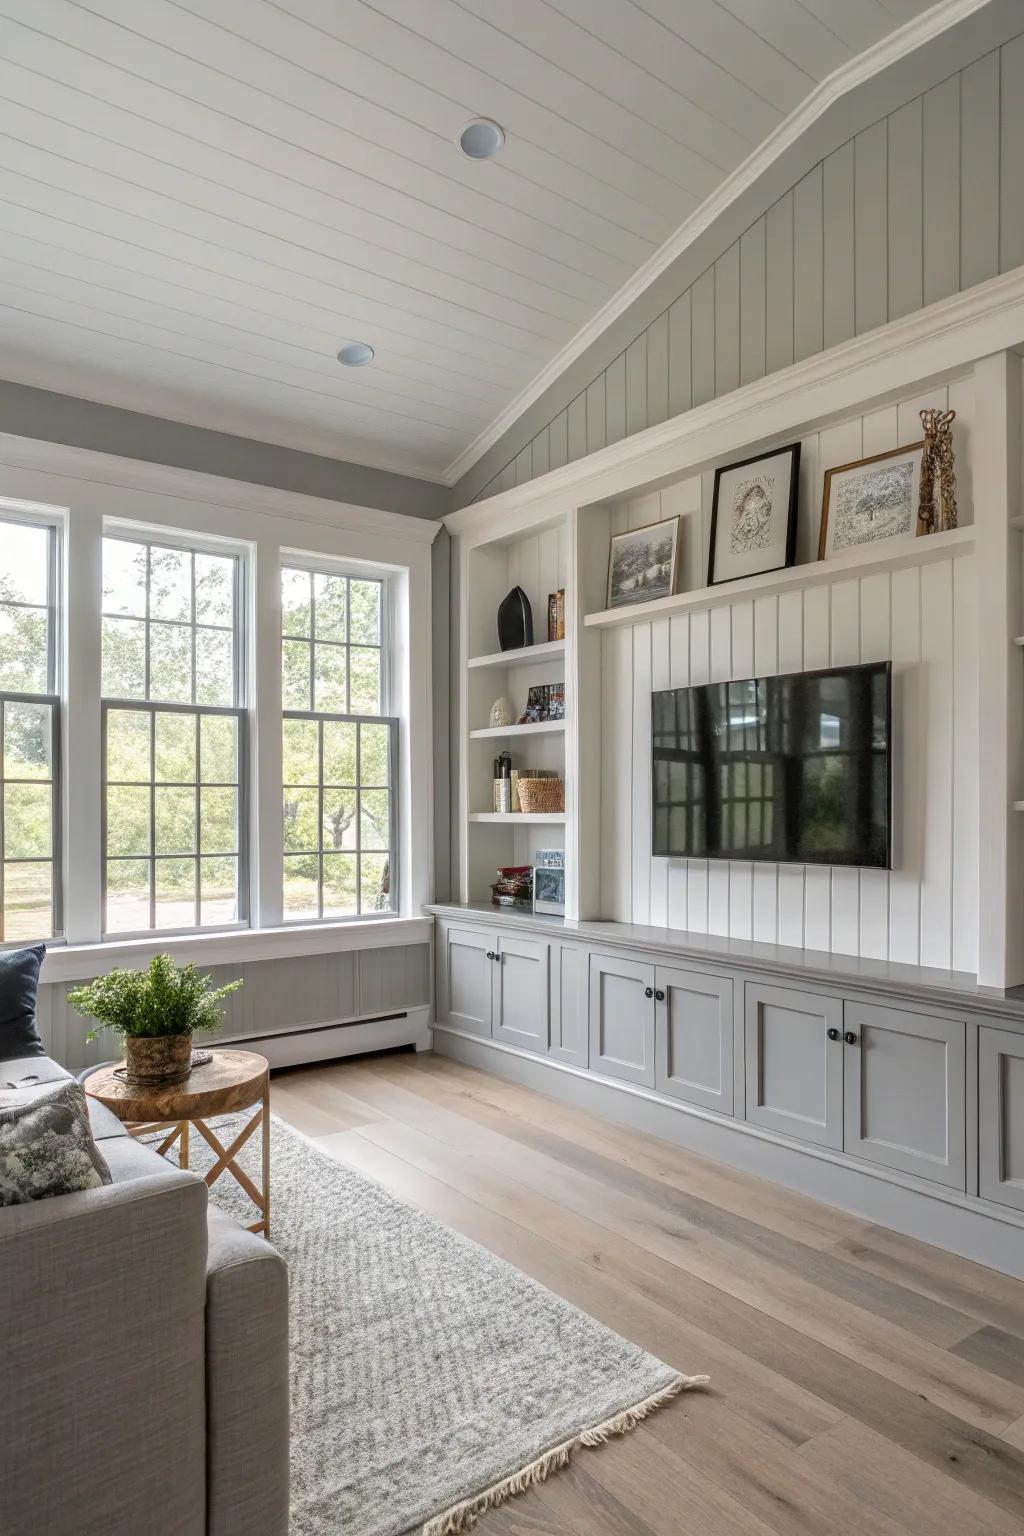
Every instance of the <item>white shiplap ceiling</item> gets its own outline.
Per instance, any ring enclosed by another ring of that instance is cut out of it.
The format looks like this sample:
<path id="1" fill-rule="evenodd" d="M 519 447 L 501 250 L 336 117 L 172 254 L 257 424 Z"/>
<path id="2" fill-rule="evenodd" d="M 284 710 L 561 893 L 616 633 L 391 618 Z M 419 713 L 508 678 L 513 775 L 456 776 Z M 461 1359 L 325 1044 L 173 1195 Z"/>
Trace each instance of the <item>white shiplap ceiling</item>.
<path id="1" fill-rule="evenodd" d="M 0 0 L 0 376 L 294 447 L 439 478 L 552 362 L 633 277 L 826 78 L 930 8 L 923 0 L 285 0 Z M 455 148 L 456 134 L 473 115 L 494 116 L 507 132 L 505 151 L 492 162 L 469 162 Z M 370 341 L 378 354 L 370 368 L 345 370 L 334 356 L 347 339 Z"/>

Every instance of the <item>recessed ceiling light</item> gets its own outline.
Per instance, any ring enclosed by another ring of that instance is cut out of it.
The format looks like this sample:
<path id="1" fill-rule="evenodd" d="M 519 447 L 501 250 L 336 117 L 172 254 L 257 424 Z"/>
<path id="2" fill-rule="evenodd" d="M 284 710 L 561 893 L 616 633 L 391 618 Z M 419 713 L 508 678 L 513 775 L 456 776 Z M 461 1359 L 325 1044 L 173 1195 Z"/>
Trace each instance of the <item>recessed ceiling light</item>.
<path id="1" fill-rule="evenodd" d="M 375 355 L 373 347 L 363 342 L 351 342 L 346 344 L 338 351 L 337 356 L 339 362 L 346 366 L 353 367 L 361 367 L 371 362 Z"/>
<path id="2" fill-rule="evenodd" d="M 458 145 L 464 155 L 475 160 L 482 160 L 493 157 L 501 150 L 505 142 L 504 130 L 495 122 L 484 118 L 471 120 L 458 135 Z"/>

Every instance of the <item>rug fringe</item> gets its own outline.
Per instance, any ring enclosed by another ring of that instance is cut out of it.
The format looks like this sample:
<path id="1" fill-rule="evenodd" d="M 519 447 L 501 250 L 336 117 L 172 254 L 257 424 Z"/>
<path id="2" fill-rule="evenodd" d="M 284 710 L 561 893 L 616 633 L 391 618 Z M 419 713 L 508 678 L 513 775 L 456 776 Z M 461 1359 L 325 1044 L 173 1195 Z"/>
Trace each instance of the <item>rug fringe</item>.
<path id="1" fill-rule="evenodd" d="M 517 1472 L 503 1479 L 488 1489 L 463 1501 L 429 1520 L 422 1528 L 422 1536 L 459 1536 L 473 1527 L 481 1514 L 545 1481 L 550 1474 L 564 1468 L 579 1447 L 598 1447 L 613 1437 L 628 1433 L 651 1414 L 673 1399 L 682 1391 L 709 1384 L 708 1375 L 685 1376 L 680 1374 L 672 1383 L 646 1399 L 553 1448 Z"/>

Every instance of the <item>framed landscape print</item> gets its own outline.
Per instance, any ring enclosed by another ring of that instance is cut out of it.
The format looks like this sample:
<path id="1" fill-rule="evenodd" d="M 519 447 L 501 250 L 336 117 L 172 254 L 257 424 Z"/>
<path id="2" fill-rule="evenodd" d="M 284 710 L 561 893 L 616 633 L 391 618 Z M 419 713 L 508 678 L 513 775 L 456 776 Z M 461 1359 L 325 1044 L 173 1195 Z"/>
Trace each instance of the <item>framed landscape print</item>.
<path id="1" fill-rule="evenodd" d="M 709 554 L 708 586 L 790 566 L 795 560 L 800 443 L 796 443 L 763 455 L 717 469 L 715 476 Z"/>
<path id="2" fill-rule="evenodd" d="M 672 595 L 676 591 L 680 545 L 680 517 L 676 516 L 660 522 L 611 536 L 607 594 L 607 608 L 613 608 Z"/>
<path id="3" fill-rule="evenodd" d="M 880 541 L 913 539 L 917 535 L 918 504 L 924 443 L 920 442 L 828 470 L 825 474 L 819 543 L 819 559 Z"/>

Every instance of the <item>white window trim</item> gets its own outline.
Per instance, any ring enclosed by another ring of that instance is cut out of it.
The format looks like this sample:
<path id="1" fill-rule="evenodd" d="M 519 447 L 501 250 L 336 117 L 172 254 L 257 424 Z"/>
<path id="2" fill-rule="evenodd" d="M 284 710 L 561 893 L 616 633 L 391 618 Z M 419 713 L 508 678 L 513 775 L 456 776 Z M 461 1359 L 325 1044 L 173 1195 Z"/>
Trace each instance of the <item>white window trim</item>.
<path id="1" fill-rule="evenodd" d="M 265 943 L 274 956 L 425 941 L 429 933 L 417 915 L 432 896 L 432 783 L 430 663 L 431 544 L 439 529 L 438 523 L 53 444 L 0 433 L 0 463 L 5 501 L 22 501 L 65 522 L 63 744 L 75 767 L 64 780 L 64 890 L 65 942 L 51 947 L 46 979 L 55 981 L 59 955 L 73 967 L 90 954 L 88 976 L 116 962 L 121 953 L 177 952 L 182 944 L 197 961 L 219 953 L 227 964 Z M 251 546 L 248 635 L 251 797 L 250 808 L 250 928 L 165 939 L 160 934 L 130 941 L 140 947 L 129 951 L 116 935 L 101 941 L 100 753 L 100 624 L 102 535 L 105 523 L 112 531 L 133 528 L 170 541 L 182 532 Z M 328 562 L 387 577 L 392 591 L 394 673 L 390 709 L 400 718 L 400 910 L 394 914 L 317 923 L 314 948 L 302 950 L 303 925 L 282 923 L 280 566 L 297 558 L 296 544 L 318 566 Z"/>

